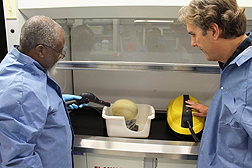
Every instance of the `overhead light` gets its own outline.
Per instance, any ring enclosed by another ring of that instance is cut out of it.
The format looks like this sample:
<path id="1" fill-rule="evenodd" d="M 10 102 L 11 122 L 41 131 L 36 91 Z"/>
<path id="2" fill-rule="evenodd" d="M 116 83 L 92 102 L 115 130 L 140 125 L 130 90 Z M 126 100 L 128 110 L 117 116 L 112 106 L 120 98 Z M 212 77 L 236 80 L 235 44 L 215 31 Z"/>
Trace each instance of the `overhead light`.
<path id="1" fill-rule="evenodd" d="M 134 23 L 174 23 L 174 20 L 134 20 Z"/>

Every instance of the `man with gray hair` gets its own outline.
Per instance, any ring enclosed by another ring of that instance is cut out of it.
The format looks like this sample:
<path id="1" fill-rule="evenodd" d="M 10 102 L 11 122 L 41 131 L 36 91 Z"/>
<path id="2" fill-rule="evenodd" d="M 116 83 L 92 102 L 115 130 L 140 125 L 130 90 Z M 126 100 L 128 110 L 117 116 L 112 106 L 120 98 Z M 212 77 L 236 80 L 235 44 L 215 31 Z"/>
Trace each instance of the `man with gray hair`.
<path id="1" fill-rule="evenodd" d="M 60 167 L 68 168 L 73 167 L 73 157 L 72 153 L 73 147 L 73 133 L 66 106 L 63 100 L 81 99 L 81 96 L 69 95 L 62 95 L 60 87 L 47 73 L 65 54 L 63 50 L 65 41 L 64 32 L 60 25 L 48 17 L 42 16 L 34 16 L 26 21 L 21 30 L 20 41 L 20 46 L 15 45 L 5 57 L 0 66 L 0 81 L 1 85 L 0 100 L 0 167 L 19 167 L 26 168 L 30 167 L 45 168 Z"/>
<path id="2" fill-rule="evenodd" d="M 200 148 L 197 167 L 201 168 L 214 167 L 218 168 L 222 167 L 231 168 L 252 167 L 251 160 L 252 162 L 252 34 L 245 34 L 247 26 L 247 20 L 243 9 L 238 6 L 236 0 L 192 0 L 189 5 L 182 8 L 179 13 L 179 20 L 186 24 L 188 33 L 191 35 L 191 45 L 200 49 L 206 55 L 206 59 L 210 61 L 218 61 L 220 66 L 221 74 L 220 86 L 211 103 L 207 114 L 205 126 L 203 132 Z"/>

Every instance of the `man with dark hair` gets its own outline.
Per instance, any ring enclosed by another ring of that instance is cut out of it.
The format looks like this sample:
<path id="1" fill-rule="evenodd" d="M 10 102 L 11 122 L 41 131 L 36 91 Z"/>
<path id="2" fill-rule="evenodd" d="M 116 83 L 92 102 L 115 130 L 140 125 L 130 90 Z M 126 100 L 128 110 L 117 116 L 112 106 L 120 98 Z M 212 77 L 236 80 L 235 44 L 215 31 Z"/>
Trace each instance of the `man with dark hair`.
<path id="1" fill-rule="evenodd" d="M 76 51 L 77 49 L 87 51 L 89 53 L 90 53 L 94 46 L 95 42 L 95 37 L 93 32 L 88 26 L 84 25 L 80 25 L 78 26 L 73 28 L 72 33 L 72 40 L 73 42 L 72 47 L 74 47 Z"/>
<path id="2" fill-rule="evenodd" d="M 243 9 L 238 6 L 236 0 L 192 0 L 189 5 L 182 8 L 179 13 L 179 20 L 186 24 L 188 33 L 191 35 L 191 45 L 200 49 L 206 56 L 207 60 L 212 61 L 218 61 L 221 69 L 221 78 L 219 90 L 215 94 L 207 113 L 206 121 L 202 137 L 197 167 L 201 168 L 214 167 L 218 168 L 223 167 L 231 168 L 238 167 L 251 167 L 252 153 L 252 38 L 251 33 L 246 35 L 245 33 L 247 26 L 247 20 Z"/>
<path id="3" fill-rule="evenodd" d="M 34 16 L 26 21 L 21 30 L 20 41 L 20 46 L 14 46 L 1 63 L 0 66 L 0 81 L 1 85 L 0 100 L 0 167 L 20 167 L 24 168 L 31 167 L 44 168 L 61 167 L 68 168 L 73 167 L 72 153 L 73 147 L 73 133 L 65 103 L 62 100 L 81 99 L 81 96 L 69 95 L 62 95 L 59 85 L 48 75 L 48 71 L 62 58 L 65 56 L 63 51 L 65 40 L 63 30 L 60 25 L 48 17 L 42 16 Z"/>
<path id="4" fill-rule="evenodd" d="M 160 29 L 155 27 L 151 27 L 151 29 L 150 27 L 146 33 L 146 45 L 141 48 L 140 51 L 141 52 L 148 53 L 148 52 L 150 53 L 163 52 L 167 51 L 167 44 L 166 46 L 165 41 L 161 34 L 161 30 Z"/>
<path id="5" fill-rule="evenodd" d="M 170 62 L 176 62 L 180 61 L 180 58 L 173 47 L 167 44 L 166 43 L 164 37 L 163 37 L 160 29 L 156 27 L 152 27 L 148 29 L 146 33 L 146 41 L 145 39 L 146 44 L 139 49 L 137 56 L 142 56 L 146 57 L 143 59 L 148 60 L 149 57 L 149 59 L 154 61 L 154 60 L 156 61 L 160 59 L 169 61 Z"/>

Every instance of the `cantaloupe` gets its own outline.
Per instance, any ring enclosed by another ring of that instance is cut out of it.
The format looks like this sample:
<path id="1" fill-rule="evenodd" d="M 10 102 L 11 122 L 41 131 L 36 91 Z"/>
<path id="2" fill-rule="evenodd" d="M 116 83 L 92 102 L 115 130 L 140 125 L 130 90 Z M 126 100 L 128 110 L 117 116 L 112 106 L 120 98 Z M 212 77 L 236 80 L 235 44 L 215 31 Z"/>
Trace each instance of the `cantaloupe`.
<path id="1" fill-rule="evenodd" d="M 116 101 L 112 106 L 112 111 L 114 116 L 123 116 L 125 117 L 125 121 L 129 121 L 136 117 L 136 116 L 138 113 L 138 108 L 135 103 L 129 100 L 125 99 L 120 99 Z"/>

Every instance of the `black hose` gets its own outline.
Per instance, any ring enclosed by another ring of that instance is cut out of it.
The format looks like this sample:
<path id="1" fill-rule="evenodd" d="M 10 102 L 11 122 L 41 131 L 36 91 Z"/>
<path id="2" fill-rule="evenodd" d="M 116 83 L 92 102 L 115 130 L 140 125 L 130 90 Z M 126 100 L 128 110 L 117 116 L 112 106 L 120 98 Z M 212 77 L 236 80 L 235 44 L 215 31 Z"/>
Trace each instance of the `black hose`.
<path id="1" fill-rule="evenodd" d="M 188 120 L 187 122 L 188 126 L 193 138 L 195 141 L 196 142 L 200 142 L 200 141 L 196 135 L 192 127 L 191 126 L 190 122 Z"/>

